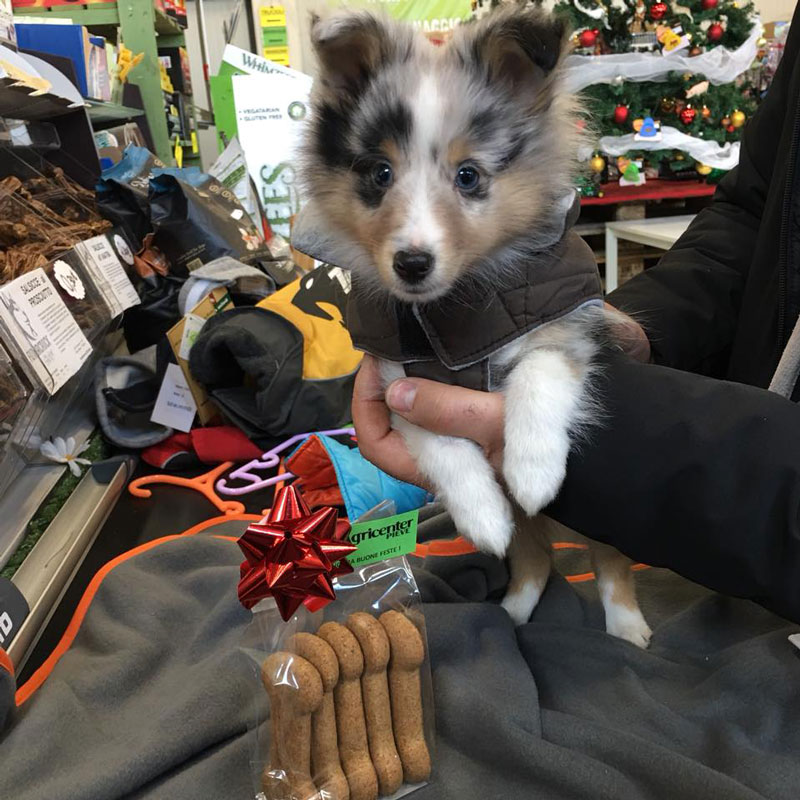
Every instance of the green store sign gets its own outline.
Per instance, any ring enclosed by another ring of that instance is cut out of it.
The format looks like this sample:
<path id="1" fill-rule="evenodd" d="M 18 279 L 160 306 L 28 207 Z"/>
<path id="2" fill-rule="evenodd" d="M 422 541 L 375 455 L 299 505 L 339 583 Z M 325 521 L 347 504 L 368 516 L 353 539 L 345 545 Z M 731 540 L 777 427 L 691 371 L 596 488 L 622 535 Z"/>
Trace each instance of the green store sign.
<path id="1" fill-rule="evenodd" d="M 370 9 L 380 9 L 396 19 L 411 23 L 420 28 L 426 33 L 436 33 L 450 31 L 463 21 L 469 19 L 472 13 L 471 0 L 350 0 L 349 6 Z"/>

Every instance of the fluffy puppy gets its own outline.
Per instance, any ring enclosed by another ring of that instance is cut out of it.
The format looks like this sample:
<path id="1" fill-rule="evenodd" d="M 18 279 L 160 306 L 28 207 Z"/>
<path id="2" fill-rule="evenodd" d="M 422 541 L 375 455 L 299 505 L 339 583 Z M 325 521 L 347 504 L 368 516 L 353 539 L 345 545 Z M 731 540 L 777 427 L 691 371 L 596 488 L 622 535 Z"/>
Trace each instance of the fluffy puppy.
<path id="1" fill-rule="evenodd" d="M 420 373 L 463 384 L 465 375 L 480 373 L 480 387 L 505 394 L 505 449 L 501 485 L 479 447 L 471 441 L 433 435 L 395 416 L 393 422 L 459 529 L 483 551 L 510 558 L 511 583 L 503 604 L 518 624 L 528 619 L 550 575 L 552 522 L 538 514 L 559 492 L 572 443 L 600 414 L 591 394 L 591 379 L 605 325 L 597 268 L 588 249 L 568 228 L 579 134 L 573 99 L 561 87 L 567 38 L 561 21 L 539 10 L 505 9 L 457 29 L 448 44 L 436 48 L 411 27 L 363 12 L 344 12 L 312 21 L 312 39 L 319 61 L 308 134 L 304 144 L 302 177 L 308 202 L 299 225 L 296 247 L 352 271 L 351 302 L 357 306 L 347 319 L 355 344 L 384 358 L 384 380 Z M 651 633 L 636 603 L 629 561 L 608 546 L 591 546 L 609 632 L 645 647 Z"/>

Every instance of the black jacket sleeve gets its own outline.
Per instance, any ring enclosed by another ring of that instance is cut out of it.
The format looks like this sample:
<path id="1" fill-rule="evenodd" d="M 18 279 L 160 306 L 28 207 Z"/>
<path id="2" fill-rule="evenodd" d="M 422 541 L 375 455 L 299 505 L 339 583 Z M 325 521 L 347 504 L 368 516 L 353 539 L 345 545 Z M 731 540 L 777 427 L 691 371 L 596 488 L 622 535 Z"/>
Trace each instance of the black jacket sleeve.
<path id="1" fill-rule="evenodd" d="M 720 182 L 711 205 L 699 214 L 686 232 L 657 265 L 629 281 L 608 297 L 609 303 L 637 318 L 647 332 L 655 363 L 707 374 L 722 375 L 735 330 L 745 281 L 752 261 L 762 216 L 787 113 L 791 115 L 796 104 L 788 98 L 791 74 L 800 41 L 800 36 L 794 36 L 790 41 L 767 97 L 746 127 L 741 144 L 739 165 Z"/>
<path id="2" fill-rule="evenodd" d="M 571 455 L 565 482 L 557 499 L 545 513 L 593 539 L 610 543 L 632 558 L 647 564 L 670 568 L 688 578 L 724 593 L 752 599 L 784 616 L 800 623 L 800 406 L 764 390 L 633 361 L 618 353 L 610 354 L 598 381 L 606 414 L 604 420 Z"/>

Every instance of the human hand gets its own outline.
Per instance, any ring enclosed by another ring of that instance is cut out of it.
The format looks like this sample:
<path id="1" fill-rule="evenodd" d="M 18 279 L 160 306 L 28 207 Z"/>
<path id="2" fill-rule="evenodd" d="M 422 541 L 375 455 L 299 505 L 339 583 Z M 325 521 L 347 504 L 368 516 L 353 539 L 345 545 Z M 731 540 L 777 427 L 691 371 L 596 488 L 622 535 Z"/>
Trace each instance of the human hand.
<path id="1" fill-rule="evenodd" d="M 504 399 L 502 394 L 476 391 L 424 379 L 404 378 L 393 382 L 384 394 L 377 360 L 366 354 L 355 381 L 352 410 L 360 452 L 380 469 L 401 480 L 428 488 L 406 446 L 401 434 L 391 428 L 390 409 L 413 424 L 439 434 L 471 439 L 481 447 L 496 471 L 501 468 L 504 434 Z"/>

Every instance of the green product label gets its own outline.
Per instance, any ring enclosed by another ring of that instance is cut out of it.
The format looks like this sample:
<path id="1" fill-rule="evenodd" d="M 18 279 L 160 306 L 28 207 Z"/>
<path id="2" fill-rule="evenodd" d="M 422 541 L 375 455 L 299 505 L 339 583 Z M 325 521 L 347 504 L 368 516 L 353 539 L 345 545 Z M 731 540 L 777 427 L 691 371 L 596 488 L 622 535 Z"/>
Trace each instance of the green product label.
<path id="1" fill-rule="evenodd" d="M 376 520 L 353 524 L 349 536 L 349 542 L 359 548 L 347 560 L 353 568 L 375 562 L 412 553 L 416 549 L 418 510 Z"/>

